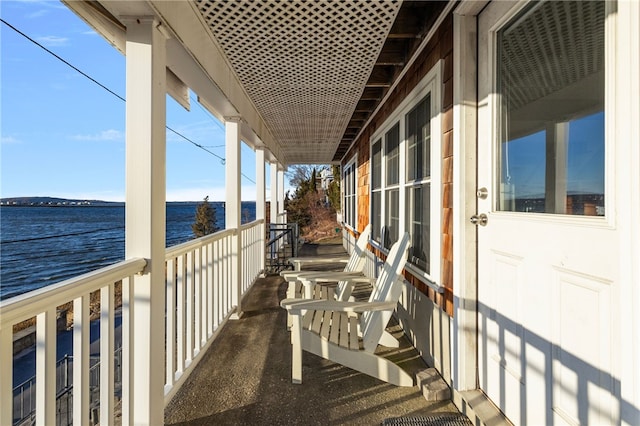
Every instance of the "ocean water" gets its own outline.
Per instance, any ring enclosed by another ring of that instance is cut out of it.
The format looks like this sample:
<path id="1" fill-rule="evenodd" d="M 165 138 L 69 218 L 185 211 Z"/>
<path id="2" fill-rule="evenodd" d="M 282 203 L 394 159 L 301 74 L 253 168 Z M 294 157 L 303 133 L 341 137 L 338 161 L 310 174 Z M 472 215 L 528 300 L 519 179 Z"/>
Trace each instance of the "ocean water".
<path id="1" fill-rule="evenodd" d="M 123 205 L 103 206 L 47 207 L 0 207 L 0 300 L 8 298 L 107 266 L 124 259 L 124 220 L 125 210 Z M 166 214 L 166 247 L 172 246 L 194 238 L 191 227 L 194 221 L 197 203 L 167 203 Z M 242 202 L 242 223 L 255 220 L 255 202 Z M 217 227 L 224 229 L 224 204 L 215 202 L 211 205 L 216 209 Z"/>

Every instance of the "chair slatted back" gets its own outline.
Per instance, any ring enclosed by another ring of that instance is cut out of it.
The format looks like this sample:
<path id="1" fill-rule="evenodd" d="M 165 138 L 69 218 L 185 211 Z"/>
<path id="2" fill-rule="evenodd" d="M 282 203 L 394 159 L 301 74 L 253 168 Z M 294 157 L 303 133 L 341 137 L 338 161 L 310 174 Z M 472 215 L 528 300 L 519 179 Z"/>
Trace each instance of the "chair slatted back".
<path id="1" fill-rule="evenodd" d="M 402 292 L 401 274 L 406 262 L 410 239 L 409 233 L 405 233 L 402 238 L 392 245 L 381 271 L 377 279 L 368 302 L 396 302 L 400 299 Z M 373 311 L 371 312 L 366 312 L 360 317 L 363 342 L 365 351 L 372 352 L 374 351 L 392 315 L 392 311 Z"/>
<path id="2" fill-rule="evenodd" d="M 353 251 L 350 256 L 349 260 L 344 269 L 344 271 L 350 272 L 353 271 L 360 271 L 364 270 L 364 266 L 366 258 L 366 254 L 367 246 L 369 241 L 371 230 L 371 226 L 370 224 L 365 227 L 363 231 L 360 235 L 357 241 Z"/>
<path id="3" fill-rule="evenodd" d="M 357 240 L 356 244 L 347 264 L 343 270 L 347 272 L 358 271 L 363 271 L 365 267 L 367 247 L 371 232 L 371 226 L 369 223 L 364 229 Z M 344 292 L 346 288 L 345 282 L 338 282 L 336 292 L 336 300 L 342 300 L 346 299 Z"/>

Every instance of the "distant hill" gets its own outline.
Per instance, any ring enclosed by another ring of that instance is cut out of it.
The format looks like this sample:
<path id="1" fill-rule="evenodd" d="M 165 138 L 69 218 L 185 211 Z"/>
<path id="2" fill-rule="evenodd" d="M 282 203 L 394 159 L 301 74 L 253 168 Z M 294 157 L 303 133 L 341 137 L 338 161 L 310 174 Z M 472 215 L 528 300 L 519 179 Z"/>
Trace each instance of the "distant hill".
<path id="1" fill-rule="evenodd" d="M 69 199 L 53 197 L 11 197 L 9 198 L 0 198 L 0 205 L 5 206 L 41 206 L 45 207 L 50 206 L 111 206 L 124 205 L 124 202 L 113 202 L 98 200 L 74 199 Z"/>

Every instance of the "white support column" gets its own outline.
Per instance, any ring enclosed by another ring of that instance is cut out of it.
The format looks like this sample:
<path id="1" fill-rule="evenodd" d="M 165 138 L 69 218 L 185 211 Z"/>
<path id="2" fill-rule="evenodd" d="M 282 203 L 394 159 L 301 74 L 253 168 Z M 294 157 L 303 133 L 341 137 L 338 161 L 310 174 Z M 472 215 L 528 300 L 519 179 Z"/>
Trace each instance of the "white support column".
<path id="1" fill-rule="evenodd" d="M 270 199 L 270 223 L 277 223 L 278 207 L 278 167 L 277 163 L 270 163 L 270 186 L 271 190 Z"/>
<path id="2" fill-rule="evenodd" d="M 285 196 L 284 191 L 284 173 L 286 168 L 284 166 L 278 165 L 278 171 L 277 173 L 278 177 L 277 182 L 278 210 L 278 215 L 281 215 L 284 211 L 284 200 Z M 282 221 L 284 223 L 287 222 L 279 216 L 278 224 Z"/>
<path id="3" fill-rule="evenodd" d="M 606 32 L 608 43 L 605 60 L 607 71 L 605 116 L 610 114 L 611 126 L 606 125 L 607 145 L 614 146 L 609 152 L 614 153 L 605 165 L 606 177 L 614 177 L 606 183 L 606 215 L 615 217 L 615 226 L 620 228 L 620 257 L 618 261 L 620 272 L 619 298 L 611 303 L 619 311 L 620 325 L 620 349 L 615 351 L 621 356 L 619 369 L 621 406 L 620 411 L 622 425 L 640 425 L 640 285 L 640 261 L 640 222 L 640 200 L 637 195 L 640 190 L 640 147 L 637 142 L 640 138 L 640 98 L 636 95 L 640 90 L 640 54 L 640 1 L 621 1 L 607 4 L 610 11 L 617 8 L 617 13 L 607 13 Z"/>
<path id="4" fill-rule="evenodd" d="M 454 172 L 453 185 L 453 229 L 454 235 L 453 272 L 454 311 L 452 333 L 451 363 L 453 388 L 456 392 L 476 389 L 477 367 L 477 326 L 476 231 L 475 226 L 470 223 L 469 218 L 477 212 L 476 189 L 476 138 L 477 134 L 476 117 L 476 71 L 477 67 L 476 38 L 476 17 L 472 15 L 480 10 L 475 10 L 466 15 L 454 14 L 454 85 L 453 89 L 454 105 L 453 118 L 454 122 L 453 143 Z M 468 3 L 472 8 L 476 3 Z"/>
<path id="5" fill-rule="evenodd" d="M 225 142 L 226 146 L 225 179 L 226 196 L 225 199 L 225 229 L 236 229 L 237 231 L 233 238 L 232 247 L 232 263 L 230 276 L 232 293 L 232 305 L 236 306 L 236 310 L 231 319 L 239 319 L 242 315 L 241 303 L 242 293 L 242 238 L 240 230 L 241 220 L 241 187 L 240 183 L 241 175 L 241 153 L 240 148 L 241 144 L 240 135 L 240 118 L 234 117 L 225 117 Z"/>
<path id="6" fill-rule="evenodd" d="M 158 29 L 159 23 L 151 18 L 125 18 L 126 27 L 126 177 L 125 258 L 142 257 L 149 261 L 143 276 L 136 278 L 132 288 L 130 341 L 123 343 L 131 377 L 129 377 L 130 389 L 123 389 L 124 405 L 123 412 L 129 414 L 129 419 L 123 419 L 123 424 L 164 424 L 164 396 L 165 270 L 166 129 L 166 38 Z"/>
<path id="7" fill-rule="evenodd" d="M 257 148 L 255 157 L 256 167 L 256 220 L 265 220 L 266 197 L 265 154 L 264 148 Z M 265 240 L 264 240 L 266 232 L 264 223 L 260 227 L 261 231 L 259 244 L 260 248 L 259 261 L 260 262 L 259 269 L 263 274 L 265 269 L 265 259 L 266 253 Z"/>
<path id="8" fill-rule="evenodd" d="M 567 205 L 567 157 L 569 130 L 569 122 L 561 122 L 559 123 L 551 123 L 547 126 L 546 133 L 546 156 L 545 179 L 545 211 L 548 213 L 565 214 Z"/>

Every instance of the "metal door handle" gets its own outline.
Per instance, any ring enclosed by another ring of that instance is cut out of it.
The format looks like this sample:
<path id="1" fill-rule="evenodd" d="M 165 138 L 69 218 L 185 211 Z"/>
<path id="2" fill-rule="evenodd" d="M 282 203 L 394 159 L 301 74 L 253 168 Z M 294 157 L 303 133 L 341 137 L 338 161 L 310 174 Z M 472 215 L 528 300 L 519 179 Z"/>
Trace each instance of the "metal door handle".
<path id="1" fill-rule="evenodd" d="M 475 215 L 471 216 L 470 221 L 472 224 L 477 225 L 486 226 L 488 221 L 488 216 L 483 213 L 479 215 Z"/>

